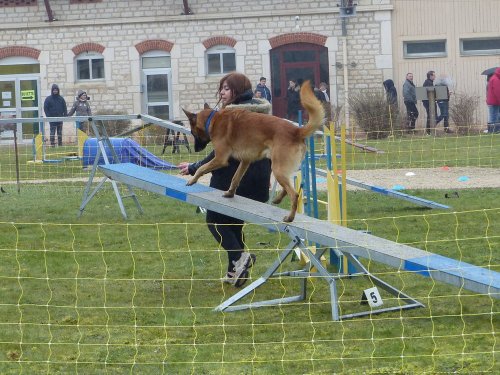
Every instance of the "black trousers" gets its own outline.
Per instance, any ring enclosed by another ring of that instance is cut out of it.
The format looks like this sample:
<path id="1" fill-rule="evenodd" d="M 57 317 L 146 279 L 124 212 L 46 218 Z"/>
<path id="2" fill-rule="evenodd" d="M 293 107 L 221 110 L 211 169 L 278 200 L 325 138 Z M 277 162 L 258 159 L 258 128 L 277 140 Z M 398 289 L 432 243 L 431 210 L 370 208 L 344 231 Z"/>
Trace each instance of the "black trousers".
<path id="1" fill-rule="evenodd" d="M 228 266 L 227 271 L 232 272 L 234 267 L 233 262 L 238 260 L 241 256 L 245 248 L 244 241 L 243 227 L 244 221 L 212 211 L 208 210 L 207 209 L 206 220 L 209 230 L 218 243 L 227 251 L 228 259 Z"/>
<path id="2" fill-rule="evenodd" d="M 51 122 L 50 125 L 50 140 L 51 146 L 55 146 L 55 135 L 57 131 L 58 141 L 58 145 L 62 147 L 62 129 L 63 123 L 61 122 Z"/>
<path id="3" fill-rule="evenodd" d="M 413 102 L 405 101 L 404 103 L 406 107 L 407 112 L 408 128 L 413 129 L 415 129 L 415 122 L 419 115 L 419 113 L 415 103 Z"/>

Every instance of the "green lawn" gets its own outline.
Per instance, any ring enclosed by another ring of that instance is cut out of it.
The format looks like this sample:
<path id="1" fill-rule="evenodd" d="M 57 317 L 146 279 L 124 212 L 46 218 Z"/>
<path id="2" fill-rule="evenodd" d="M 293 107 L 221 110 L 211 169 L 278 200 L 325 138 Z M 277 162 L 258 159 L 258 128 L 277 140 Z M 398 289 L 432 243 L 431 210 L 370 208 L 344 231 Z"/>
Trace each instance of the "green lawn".
<path id="1" fill-rule="evenodd" d="M 318 278 L 307 279 L 307 301 L 286 305 L 226 313 L 212 311 L 237 290 L 219 281 L 226 268 L 226 252 L 218 247 L 194 206 L 137 190 L 145 214 L 140 216 L 130 200 L 125 201 L 130 219 L 124 221 L 109 185 L 91 201 L 81 219 L 76 217 L 89 173 L 76 161 L 31 165 L 31 146 L 19 146 L 21 187 L 19 195 L 13 185 L 3 185 L 8 192 L 0 195 L 0 374 L 103 374 L 308 374 L 388 374 L 499 373 L 499 315 L 498 300 L 364 259 L 365 266 L 377 276 L 425 304 L 425 308 L 393 312 L 337 322 L 332 321 L 328 285 Z M 447 211 L 424 209 L 413 204 L 365 191 L 348 191 L 348 228 L 371 232 L 377 236 L 500 272 L 500 189 L 460 190 L 460 198 L 446 199 L 442 190 L 417 190 L 404 192 L 453 206 Z M 384 152 L 370 153 L 347 146 L 347 169 L 388 169 L 451 166 L 499 167 L 500 135 L 460 137 L 453 134 L 445 137 L 408 136 L 365 143 Z M 252 280 L 257 279 L 277 258 L 290 241 L 289 237 L 250 223 L 245 226 L 247 248 L 259 257 L 252 270 Z M 337 284 L 341 314 L 366 310 L 360 303 L 362 291 L 372 286 L 366 278 L 341 278 Z M 245 302 L 290 296 L 299 292 L 299 283 L 281 277 L 258 288 Z M 14 147 L 0 146 L 0 183 L 16 181 Z M 198 160 L 201 155 L 182 153 L 161 156 L 174 164 L 187 160 Z M 382 291 L 385 306 L 397 306 L 402 302 Z M 300 269 L 299 261 L 286 260 L 283 270 Z M 158 156 L 163 145 L 145 145 Z M 31 179 L 50 180 L 39 184 L 24 184 Z M 66 146 L 56 152 L 76 151 L 74 146 Z M 322 141 L 317 139 L 316 150 L 322 150 Z M 326 217 L 323 206 L 319 215 Z M 79 178 L 83 181 L 59 180 Z"/>
<path id="2" fill-rule="evenodd" d="M 446 165 L 452 167 L 500 167 L 500 159 L 497 154 L 500 147 L 500 135 L 482 134 L 471 136 L 458 136 L 454 134 L 438 137 L 424 137 L 416 135 L 408 135 L 382 140 L 357 141 L 382 151 L 379 153 L 366 152 L 359 148 L 346 146 L 346 165 L 348 170 L 357 169 L 385 169 L 439 167 Z M 20 180 L 74 178 L 87 178 L 90 172 L 82 170 L 81 161 L 67 161 L 59 163 L 46 163 L 36 164 L 27 162 L 33 160 L 32 145 L 19 145 L 19 158 Z M 143 146 L 153 153 L 174 164 L 178 164 L 182 161 L 195 161 L 210 151 L 210 145 L 202 154 L 188 153 L 186 147 L 180 146 L 181 153 L 171 154 L 172 146 L 168 147 L 165 154 L 161 155 L 163 145 L 146 144 L 142 142 Z M 14 147 L 3 145 L 0 149 L 0 182 L 7 180 L 16 181 L 16 168 Z M 58 148 L 47 148 L 47 159 L 57 160 L 63 158 L 64 154 L 77 152 L 76 146 L 65 146 Z M 316 142 L 316 153 L 322 153 L 324 149 L 323 139 L 319 138 Z M 325 167 L 325 161 L 322 159 L 317 162 L 319 167 Z"/>

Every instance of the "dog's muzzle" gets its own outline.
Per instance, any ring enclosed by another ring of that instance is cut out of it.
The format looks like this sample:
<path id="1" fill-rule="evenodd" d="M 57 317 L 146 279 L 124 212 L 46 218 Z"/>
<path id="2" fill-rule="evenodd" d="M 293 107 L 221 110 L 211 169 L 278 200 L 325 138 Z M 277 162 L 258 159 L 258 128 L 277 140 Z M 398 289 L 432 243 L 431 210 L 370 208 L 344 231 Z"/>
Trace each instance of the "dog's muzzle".
<path id="1" fill-rule="evenodd" d="M 198 138 L 199 137 L 194 137 L 195 144 L 194 145 L 195 152 L 199 152 L 205 149 L 209 142 L 210 141 L 204 141 Z"/>

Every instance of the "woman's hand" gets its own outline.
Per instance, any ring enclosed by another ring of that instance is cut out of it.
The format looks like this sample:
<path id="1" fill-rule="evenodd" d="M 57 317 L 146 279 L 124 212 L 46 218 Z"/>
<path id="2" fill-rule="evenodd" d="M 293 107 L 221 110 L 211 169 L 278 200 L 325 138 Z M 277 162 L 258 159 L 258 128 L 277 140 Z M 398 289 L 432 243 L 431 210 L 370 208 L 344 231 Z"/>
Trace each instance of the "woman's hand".
<path id="1" fill-rule="evenodd" d="M 189 168 L 190 163 L 186 162 L 182 162 L 177 166 L 179 169 L 179 173 L 182 175 L 189 175 L 189 171 L 188 166 Z"/>

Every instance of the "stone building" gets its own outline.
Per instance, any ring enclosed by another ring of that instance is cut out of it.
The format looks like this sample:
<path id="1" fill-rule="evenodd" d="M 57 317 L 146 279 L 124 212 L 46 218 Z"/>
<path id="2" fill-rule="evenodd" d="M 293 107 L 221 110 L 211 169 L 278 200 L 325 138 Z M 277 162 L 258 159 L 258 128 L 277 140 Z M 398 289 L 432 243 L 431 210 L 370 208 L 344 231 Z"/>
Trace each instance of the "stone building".
<path id="1" fill-rule="evenodd" d="M 331 102 L 342 102 L 344 89 L 344 65 L 346 65 L 349 88 L 380 87 L 382 80 L 392 75 L 391 26 L 391 0 L 358 0 L 356 17 L 344 18 L 347 35 L 347 55 L 344 59 L 342 22 L 337 1 L 285 0 L 242 2 L 230 0 L 221 2 L 205 0 L 139 0 L 135 1 L 103 0 L 0 0 L 0 90 L 4 96 L 0 110 L 2 114 L 29 117 L 42 115 L 41 106 L 53 82 L 60 85 L 62 95 L 71 103 L 78 88 L 86 90 L 91 98 L 92 108 L 97 112 L 148 113 L 162 118 L 183 119 L 181 107 L 196 110 L 206 101 L 215 105 L 217 84 L 223 73 L 234 70 L 247 74 L 255 86 L 261 76 L 266 77 L 273 96 L 273 113 L 282 117 L 286 112 L 286 91 L 289 79 L 311 79 L 317 87 L 323 81 L 329 83 Z M 30 138 L 30 126 L 23 126 L 24 137 Z"/>
<path id="2" fill-rule="evenodd" d="M 261 76 L 266 77 L 273 96 L 273 113 L 283 117 L 286 112 L 286 91 L 289 79 L 311 79 L 317 87 L 321 81 L 328 83 L 332 105 L 343 104 L 346 86 L 349 92 L 362 89 L 381 89 L 383 79 L 392 78 L 400 92 L 406 71 L 413 71 L 417 85 L 422 84 L 427 70 L 449 73 L 457 84 L 456 88 L 483 97 L 486 81 L 479 70 L 500 65 L 500 28 L 497 16 L 500 12 L 500 0 L 450 0 L 442 1 L 420 0 L 348 0 L 321 1 L 307 0 L 240 1 L 184 0 L 0 0 L 0 112 L 2 116 L 35 117 L 42 115 L 41 106 L 53 83 L 58 83 L 69 104 L 79 88 L 88 91 L 94 111 L 102 113 L 148 113 L 162 118 L 183 119 L 181 107 L 196 111 L 205 101 L 215 105 L 217 84 L 224 72 L 236 70 L 247 74 L 255 86 Z M 355 16 L 342 18 L 340 5 L 349 6 L 356 3 Z M 30 139 L 33 127 L 28 124 L 19 129 L 19 135 Z M 485 118 L 486 106 L 482 101 L 479 115 Z"/>

